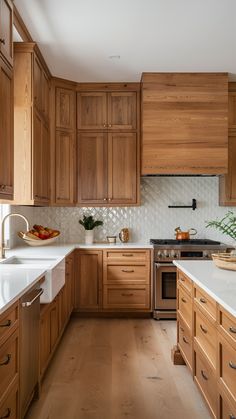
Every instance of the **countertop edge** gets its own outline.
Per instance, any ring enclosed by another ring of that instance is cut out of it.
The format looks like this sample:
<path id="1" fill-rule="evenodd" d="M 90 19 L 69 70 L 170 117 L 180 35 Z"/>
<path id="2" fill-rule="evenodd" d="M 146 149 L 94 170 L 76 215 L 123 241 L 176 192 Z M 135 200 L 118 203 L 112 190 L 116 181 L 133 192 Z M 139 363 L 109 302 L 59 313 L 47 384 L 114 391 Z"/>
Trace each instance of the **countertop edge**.
<path id="1" fill-rule="evenodd" d="M 201 288 L 207 293 L 222 307 L 232 315 L 235 317 L 236 317 L 236 310 L 235 310 L 231 307 L 229 305 L 210 289 L 205 285 L 197 278 L 192 274 L 177 261 L 173 261 L 173 262 L 178 269 L 179 269 L 185 274 L 197 285 Z"/>

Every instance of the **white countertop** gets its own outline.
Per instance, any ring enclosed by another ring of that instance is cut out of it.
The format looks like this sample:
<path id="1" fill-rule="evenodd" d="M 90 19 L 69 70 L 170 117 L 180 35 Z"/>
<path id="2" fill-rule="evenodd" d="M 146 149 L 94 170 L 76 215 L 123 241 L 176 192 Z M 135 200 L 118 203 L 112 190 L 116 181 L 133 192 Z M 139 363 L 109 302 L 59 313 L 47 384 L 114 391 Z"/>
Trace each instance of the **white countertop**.
<path id="1" fill-rule="evenodd" d="M 18 269 L 14 267 L 7 265 L 1 265 L 0 270 L 0 315 L 6 310 L 13 304 L 35 284 L 45 275 L 45 269 L 33 268 L 24 268 Z"/>
<path id="2" fill-rule="evenodd" d="M 211 261 L 190 261 L 184 260 L 182 261 L 174 261 L 174 264 L 190 278 L 200 287 L 204 290 L 215 300 L 231 314 L 236 317 L 236 271 L 223 270 L 215 266 L 215 264 Z"/>
<path id="3" fill-rule="evenodd" d="M 18 299 L 45 274 L 46 269 L 39 266 L 24 267 L 24 265 L 9 265 L 0 263 L 0 314 Z M 95 243 L 91 245 L 87 245 L 83 243 L 65 244 L 57 244 L 48 246 L 32 247 L 26 245 L 14 248 L 6 252 L 6 257 L 16 256 L 27 257 L 56 258 L 58 262 L 70 254 L 75 249 L 90 249 L 88 248 L 97 249 L 121 249 L 141 248 L 153 249 L 152 245 L 145 243 L 119 243 L 115 244 L 103 243 Z"/>

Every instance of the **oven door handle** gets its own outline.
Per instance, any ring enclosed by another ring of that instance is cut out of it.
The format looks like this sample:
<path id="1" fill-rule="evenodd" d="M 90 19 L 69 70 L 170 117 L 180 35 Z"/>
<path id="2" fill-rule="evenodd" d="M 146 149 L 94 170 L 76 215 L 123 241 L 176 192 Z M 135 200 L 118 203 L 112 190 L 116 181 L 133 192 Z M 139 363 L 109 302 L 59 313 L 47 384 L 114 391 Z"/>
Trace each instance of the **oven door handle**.
<path id="1" fill-rule="evenodd" d="M 155 262 L 155 264 L 156 268 L 165 267 L 174 267 L 176 266 L 172 263 L 159 263 Z"/>

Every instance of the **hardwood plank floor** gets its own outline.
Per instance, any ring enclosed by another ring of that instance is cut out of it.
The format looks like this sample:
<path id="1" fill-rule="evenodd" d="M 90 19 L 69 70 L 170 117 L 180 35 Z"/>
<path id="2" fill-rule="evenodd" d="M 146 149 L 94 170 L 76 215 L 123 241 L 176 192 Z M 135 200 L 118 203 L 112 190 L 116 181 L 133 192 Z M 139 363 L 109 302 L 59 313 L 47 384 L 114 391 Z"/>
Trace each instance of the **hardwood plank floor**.
<path id="1" fill-rule="evenodd" d="M 40 401 L 34 402 L 28 414 L 27 419 L 165 419 L 182 419 L 189 417 L 193 419 L 210 419 L 210 415 L 186 367 L 173 365 L 170 356 L 171 349 L 176 340 L 176 323 L 172 321 L 157 321 L 149 319 L 88 319 L 72 318 L 47 373 L 43 383 Z"/>

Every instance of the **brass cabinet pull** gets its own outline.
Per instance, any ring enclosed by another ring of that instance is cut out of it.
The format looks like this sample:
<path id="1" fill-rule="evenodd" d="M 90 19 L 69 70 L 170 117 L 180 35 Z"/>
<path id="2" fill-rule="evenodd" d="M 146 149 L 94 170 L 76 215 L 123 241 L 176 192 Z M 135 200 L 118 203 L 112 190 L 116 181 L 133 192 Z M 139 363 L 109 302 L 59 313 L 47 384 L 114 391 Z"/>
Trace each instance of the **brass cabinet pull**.
<path id="1" fill-rule="evenodd" d="M 132 254 L 122 254 L 122 256 L 127 257 L 132 257 L 134 255 Z"/>
<path id="2" fill-rule="evenodd" d="M 229 330 L 231 333 L 236 333 L 236 328 L 232 326 L 231 327 L 230 325 Z"/>
<path id="3" fill-rule="evenodd" d="M 133 296 L 133 293 L 123 293 L 120 295 L 125 296 Z"/>
<path id="4" fill-rule="evenodd" d="M 0 366 L 8 365 L 11 359 L 11 354 L 7 354 L 4 361 L 0 362 Z"/>
<path id="5" fill-rule="evenodd" d="M 189 343 L 185 337 L 184 335 L 183 338 L 182 338 L 184 342 L 184 343 L 189 344 Z"/>
<path id="6" fill-rule="evenodd" d="M 103 125 L 104 129 L 107 125 L 105 122 Z"/>
<path id="7" fill-rule="evenodd" d="M 108 124 L 108 127 L 111 128 L 112 126 L 112 124 Z"/>
<path id="8" fill-rule="evenodd" d="M 10 417 L 11 413 L 11 409 L 9 408 L 8 409 L 7 407 L 6 412 L 2 417 L 1 415 L 0 419 L 6 419 Z"/>
<path id="9" fill-rule="evenodd" d="M 109 203 L 112 199 L 113 198 L 108 198 Z"/>
<path id="10" fill-rule="evenodd" d="M 182 297 L 181 300 L 184 304 L 185 303 L 187 302 L 186 299 Z"/>
<path id="11" fill-rule="evenodd" d="M 9 318 L 5 323 L 1 324 L 0 323 L 0 327 L 10 327 L 12 322 Z"/>
<path id="12" fill-rule="evenodd" d="M 204 380 L 208 380 L 208 377 L 206 375 L 203 370 L 201 370 L 201 374 L 204 379 Z"/>
<path id="13" fill-rule="evenodd" d="M 230 368 L 235 369 L 236 371 L 236 364 L 231 361 L 229 363 Z"/>
<path id="14" fill-rule="evenodd" d="M 122 269 L 122 272 L 128 273 L 132 273 L 135 271 L 133 270 L 128 270 Z"/>
<path id="15" fill-rule="evenodd" d="M 207 329 L 205 328 L 200 324 L 200 327 L 202 331 L 206 334 L 207 333 Z"/>
<path id="16" fill-rule="evenodd" d="M 200 302 L 206 304 L 208 302 L 203 298 L 201 296 L 200 301 Z"/>
<path id="17" fill-rule="evenodd" d="M 1 44 L 5 45 L 5 39 L 1 38 L 0 41 Z"/>
<path id="18" fill-rule="evenodd" d="M 103 201 L 107 201 L 107 198 L 103 198 Z"/>

